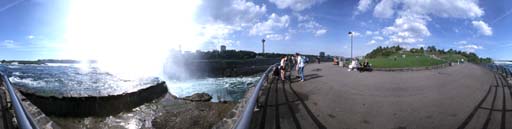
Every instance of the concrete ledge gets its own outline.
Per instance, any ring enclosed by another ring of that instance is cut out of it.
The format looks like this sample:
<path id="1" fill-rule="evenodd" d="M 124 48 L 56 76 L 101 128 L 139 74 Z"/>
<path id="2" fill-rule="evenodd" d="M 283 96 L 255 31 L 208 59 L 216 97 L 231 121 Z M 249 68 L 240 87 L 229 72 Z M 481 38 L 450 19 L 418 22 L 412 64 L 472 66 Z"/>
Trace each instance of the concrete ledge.
<path id="1" fill-rule="evenodd" d="M 374 71 L 379 71 L 392 72 L 396 72 L 413 71 L 418 71 L 427 70 L 438 69 L 445 68 L 451 66 L 449 63 L 445 63 L 445 64 L 436 65 L 432 66 L 421 67 L 417 67 L 401 68 L 373 68 Z"/>
<path id="2" fill-rule="evenodd" d="M 114 115 L 120 113 L 124 111 L 128 111 L 145 103 L 150 102 L 167 94 L 168 92 L 165 82 L 161 82 L 157 84 L 134 92 L 121 94 L 119 95 L 104 96 L 70 97 L 64 97 L 44 96 L 40 96 L 36 94 L 20 91 L 22 94 L 24 96 L 40 109 L 47 115 L 53 116 L 74 117 L 102 116 L 109 116 Z"/>

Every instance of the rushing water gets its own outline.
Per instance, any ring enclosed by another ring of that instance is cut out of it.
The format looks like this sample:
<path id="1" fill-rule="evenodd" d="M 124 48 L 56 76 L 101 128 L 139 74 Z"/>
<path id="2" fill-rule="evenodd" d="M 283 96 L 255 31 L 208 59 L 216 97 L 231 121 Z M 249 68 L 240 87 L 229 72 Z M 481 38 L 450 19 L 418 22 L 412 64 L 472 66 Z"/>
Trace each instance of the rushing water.
<path id="1" fill-rule="evenodd" d="M 4 65 L 0 64 L 0 71 L 7 74 L 11 82 L 19 88 L 30 90 L 47 95 L 62 95 L 66 96 L 71 95 L 75 96 L 96 95 L 115 94 L 134 91 L 146 87 L 150 84 L 161 81 L 157 78 L 147 78 L 136 80 L 126 80 L 95 68 L 83 70 L 83 66 L 77 65 L 60 65 L 56 64 L 48 65 Z M 225 78 L 215 78 L 195 79 L 180 81 L 167 80 L 166 82 L 170 93 L 180 97 L 188 96 L 196 93 L 207 92 L 213 97 L 213 101 L 225 100 L 226 101 L 237 101 L 242 98 L 247 89 L 260 78 L 256 75 L 252 76 Z M 66 118 L 56 117 L 50 117 L 59 125 L 66 128 L 142 128 L 151 127 L 151 121 L 158 112 L 156 112 L 158 105 L 166 105 L 159 103 L 147 103 L 134 109 L 130 112 L 125 112 L 115 115 L 107 117 Z"/>
<path id="2" fill-rule="evenodd" d="M 103 71 L 94 67 L 84 69 L 80 64 L 72 65 L 67 64 L 37 65 L 0 65 L 0 70 L 7 74 L 12 84 L 18 87 L 32 92 L 36 92 L 41 95 L 52 96 L 101 96 L 133 92 L 157 83 L 161 81 L 159 78 L 151 77 L 142 78 L 135 80 L 124 79 Z M 213 101 L 225 100 L 226 101 L 237 101 L 242 98 L 246 90 L 259 79 L 258 75 L 253 76 L 224 78 L 216 78 L 194 79 L 179 81 L 167 80 L 166 82 L 171 93 L 179 97 L 189 96 L 195 93 L 199 93 L 204 92 L 209 94 L 213 97 Z"/>
<path id="3" fill-rule="evenodd" d="M 212 101 L 217 101 L 221 100 L 228 101 L 237 101 L 244 97 L 243 96 L 246 90 L 260 78 L 255 75 L 253 76 L 244 77 L 228 78 L 216 78 L 196 79 L 184 81 L 167 81 L 168 87 L 171 93 L 179 97 L 189 96 L 195 93 L 205 92 L 211 95 L 213 99 Z"/>
<path id="4" fill-rule="evenodd" d="M 153 77 L 148 77 L 137 79 L 127 80 L 129 79 L 123 79 L 95 68 L 85 69 L 72 65 L 5 65 L 7 66 L 2 66 L 5 72 L 8 76 L 13 85 L 24 90 L 46 96 L 72 96 L 76 97 L 85 96 L 101 96 L 114 95 L 132 92 L 142 89 L 160 82 L 159 78 Z"/>

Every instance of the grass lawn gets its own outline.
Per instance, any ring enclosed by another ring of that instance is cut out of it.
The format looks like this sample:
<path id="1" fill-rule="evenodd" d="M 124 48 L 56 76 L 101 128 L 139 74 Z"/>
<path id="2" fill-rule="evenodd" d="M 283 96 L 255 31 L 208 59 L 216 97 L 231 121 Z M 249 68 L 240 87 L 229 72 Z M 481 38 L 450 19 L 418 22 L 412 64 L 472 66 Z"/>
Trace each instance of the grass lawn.
<path id="1" fill-rule="evenodd" d="M 467 58 L 461 55 L 457 54 L 446 54 L 448 55 L 444 55 L 440 57 L 442 59 L 447 61 L 456 62 L 460 60 L 461 59 L 465 59 L 463 60 L 467 61 Z"/>
<path id="2" fill-rule="evenodd" d="M 372 67 L 377 68 L 397 68 L 416 67 L 431 66 L 445 63 L 445 61 L 436 59 L 426 56 L 420 55 L 422 56 L 410 56 L 410 55 L 403 58 L 401 56 L 382 57 L 370 59 L 368 59 L 369 63 L 372 64 Z M 396 57 L 396 61 L 394 58 Z"/>

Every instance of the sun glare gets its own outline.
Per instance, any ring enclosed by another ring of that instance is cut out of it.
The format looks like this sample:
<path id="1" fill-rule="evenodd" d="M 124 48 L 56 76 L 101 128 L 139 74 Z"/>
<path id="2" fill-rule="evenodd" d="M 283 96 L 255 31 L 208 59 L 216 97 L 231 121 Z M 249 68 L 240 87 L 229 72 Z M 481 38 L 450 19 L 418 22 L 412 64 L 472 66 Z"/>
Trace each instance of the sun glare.
<path id="1" fill-rule="evenodd" d="M 184 50 L 194 50 L 200 47 L 204 38 L 198 36 L 200 27 L 194 20 L 194 15 L 201 1 L 195 0 L 178 1 L 168 0 L 106 0 L 71 0 L 66 27 L 65 46 L 61 53 L 61 57 L 71 58 L 83 60 L 97 60 L 97 66 L 104 70 L 127 77 L 135 77 L 161 75 L 164 62 L 169 55 L 170 49 L 177 49 L 179 45 Z"/>

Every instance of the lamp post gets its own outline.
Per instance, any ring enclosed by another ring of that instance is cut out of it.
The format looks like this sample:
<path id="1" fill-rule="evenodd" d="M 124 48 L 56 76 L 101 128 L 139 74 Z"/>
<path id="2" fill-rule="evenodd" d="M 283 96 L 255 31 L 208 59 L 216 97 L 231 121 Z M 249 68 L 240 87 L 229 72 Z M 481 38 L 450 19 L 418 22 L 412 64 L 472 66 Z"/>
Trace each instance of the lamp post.
<path id="1" fill-rule="evenodd" d="M 262 54 L 266 53 L 265 52 L 265 39 L 260 40 L 262 41 Z"/>
<path id="2" fill-rule="evenodd" d="M 351 59 L 353 59 L 353 32 L 349 31 L 348 34 L 350 35 L 351 39 Z"/>

